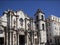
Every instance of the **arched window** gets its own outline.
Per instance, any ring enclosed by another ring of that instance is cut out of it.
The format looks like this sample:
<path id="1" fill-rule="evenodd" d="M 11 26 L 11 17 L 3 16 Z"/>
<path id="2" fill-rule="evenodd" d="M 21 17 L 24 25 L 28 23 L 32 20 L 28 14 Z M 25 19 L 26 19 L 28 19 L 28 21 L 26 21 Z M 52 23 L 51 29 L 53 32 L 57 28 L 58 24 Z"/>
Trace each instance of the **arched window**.
<path id="1" fill-rule="evenodd" d="M 19 19 L 21 26 L 23 26 L 23 19 L 21 18 Z"/>
<path id="2" fill-rule="evenodd" d="M 21 18 L 18 20 L 21 22 L 23 22 L 23 19 Z"/>

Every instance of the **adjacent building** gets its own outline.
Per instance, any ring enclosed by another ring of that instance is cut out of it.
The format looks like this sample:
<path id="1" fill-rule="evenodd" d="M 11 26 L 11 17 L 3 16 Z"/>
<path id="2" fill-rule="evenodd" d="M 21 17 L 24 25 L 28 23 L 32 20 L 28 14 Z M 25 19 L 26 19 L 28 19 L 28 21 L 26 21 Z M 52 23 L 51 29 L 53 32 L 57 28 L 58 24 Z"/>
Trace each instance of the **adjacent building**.
<path id="1" fill-rule="evenodd" d="M 46 19 L 46 21 L 47 33 L 47 41 L 48 45 L 60 45 L 60 17 L 59 17 L 52 15 L 50 16 Z"/>

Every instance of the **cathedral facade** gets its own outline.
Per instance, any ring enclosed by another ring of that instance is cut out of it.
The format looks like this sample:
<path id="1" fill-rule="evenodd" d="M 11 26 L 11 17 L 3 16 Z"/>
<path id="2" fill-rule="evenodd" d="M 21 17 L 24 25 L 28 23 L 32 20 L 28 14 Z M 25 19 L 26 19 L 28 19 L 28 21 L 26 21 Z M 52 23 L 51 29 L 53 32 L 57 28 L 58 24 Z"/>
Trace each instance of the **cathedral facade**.
<path id="1" fill-rule="evenodd" d="M 23 10 L 16 11 L 8 10 L 3 13 L 3 16 L 0 17 L 0 44 L 3 45 L 46 45 L 47 41 L 46 32 L 46 28 L 45 15 L 40 9 L 38 9 L 35 14 L 35 16 L 34 14 L 35 18 L 29 17 L 25 12 L 24 14 Z"/>

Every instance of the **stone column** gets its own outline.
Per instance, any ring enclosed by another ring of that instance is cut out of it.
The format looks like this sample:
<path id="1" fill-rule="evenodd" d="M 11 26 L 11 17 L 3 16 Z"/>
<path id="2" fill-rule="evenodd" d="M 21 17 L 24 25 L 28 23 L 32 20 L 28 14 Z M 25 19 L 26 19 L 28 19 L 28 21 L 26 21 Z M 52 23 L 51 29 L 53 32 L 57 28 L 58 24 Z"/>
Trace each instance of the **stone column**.
<path id="1" fill-rule="evenodd" d="M 38 43 L 39 41 L 38 45 L 40 45 L 40 31 L 38 29 Z"/>
<path id="2" fill-rule="evenodd" d="M 33 45 L 35 45 L 34 42 L 35 41 L 34 38 L 34 31 L 33 34 Z"/>
<path id="3" fill-rule="evenodd" d="M 18 45 L 18 31 L 16 31 L 17 41 L 17 45 Z"/>
<path id="4" fill-rule="evenodd" d="M 38 32 L 37 36 L 38 34 L 38 45 L 40 45 L 40 24 L 38 20 L 38 24 L 37 31 L 38 29 L 37 34 Z"/>
<path id="5" fill-rule="evenodd" d="M 28 45 L 28 41 L 29 43 L 28 38 L 28 31 L 27 34 L 27 45 Z"/>
<path id="6" fill-rule="evenodd" d="M 14 31 L 10 30 L 10 45 L 13 45 L 13 32 Z"/>
<path id="7" fill-rule="evenodd" d="M 26 28 L 28 27 L 26 27 L 27 25 L 26 21 L 27 23 L 27 18 L 25 18 L 25 45 L 28 45 L 28 32 Z"/>
<path id="8" fill-rule="evenodd" d="M 18 34 L 18 45 L 19 45 L 19 34 Z M 19 32 L 18 32 L 19 33 Z"/>
<path id="9" fill-rule="evenodd" d="M 32 17 L 31 21 L 32 25 L 31 23 L 32 28 L 31 26 L 32 30 L 31 28 L 32 32 L 32 45 L 34 45 L 34 31 L 33 24 L 34 22 Z"/>
<path id="10" fill-rule="evenodd" d="M 31 30 L 31 45 L 33 45 L 33 32 Z"/>
<path id="11" fill-rule="evenodd" d="M 31 28 L 30 26 L 31 34 L 31 45 L 33 45 L 33 32 L 34 34 L 33 29 L 33 17 L 32 19 L 31 17 L 30 22 Z"/>
<path id="12" fill-rule="evenodd" d="M 4 43 L 4 45 L 7 45 L 7 30 L 6 32 L 7 28 L 5 26 L 4 28 L 5 36 L 4 40 L 5 38 Z"/>
<path id="13" fill-rule="evenodd" d="M 12 14 L 11 17 L 11 24 L 10 35 L 10 42 L 11 44 L 9 45 L 13 45 L 13 31 L 12 27 L 13 21 L 12 22 L 13 18 L 12 20 L 13 16 Z"/>
<path id="14" fill-rule="evenodd" d="M 16 14 L 16 31 L 17 41 L 17 45 L 18 45 L 18 16 Z"/>
<path id="15" fill-rule="evenodd" d="M 10 23 L 11 19 L 9 18 L 11 18 L 10 14 L 10 10 L 7 15 L 7 26 L 8 38 L 8 44 L 6 45 L 10 45 Z"/>
<path id="16" fill-rule="evenodd" d="M 25 45 L 28 45 L 28 32 L 26 30 L 25 35 Z"/>
<path id="17" fill-rule="evenodd" d="M 12 22 L 12 18 L 14 14 L 10 14 L 13 12 L 9 11 L 7 14 L 7 29 L 8 35 L 7 33 L 8 37 L 8 44 L 6 45 L 13 45 L 13 35 L 12 24 L 13 20 Z M 11 31 L 12 31 L 12 32 L 11 33 Z"/>

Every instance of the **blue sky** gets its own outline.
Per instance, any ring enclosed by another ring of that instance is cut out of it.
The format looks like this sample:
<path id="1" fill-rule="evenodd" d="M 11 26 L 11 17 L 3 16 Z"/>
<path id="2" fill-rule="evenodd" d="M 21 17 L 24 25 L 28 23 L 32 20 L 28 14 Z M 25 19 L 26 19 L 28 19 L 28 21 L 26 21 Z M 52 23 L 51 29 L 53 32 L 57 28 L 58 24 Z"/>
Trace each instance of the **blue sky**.
<path id="1" fill-rule="evenodd" d="M 34 17 L 34 15 L 37 9 L 39 9 L 39 8 L 45 13 L 46 17 L 50 16 L 52 14 L 57 16 L 60 17 L 60 1 L 58 0 L 52 0 L 54 1 L 50 0 L 34 0 L 36 1 L 32 0 L 12 0 L 14 1 L 10 0 L 0 0 L 0 16 L 2 16 L 2 13 L 6 10 L 11 9 L 15 11 L 22 9 L 23 9 L 23 11 L 29 15 L 29 16 Z"/>

